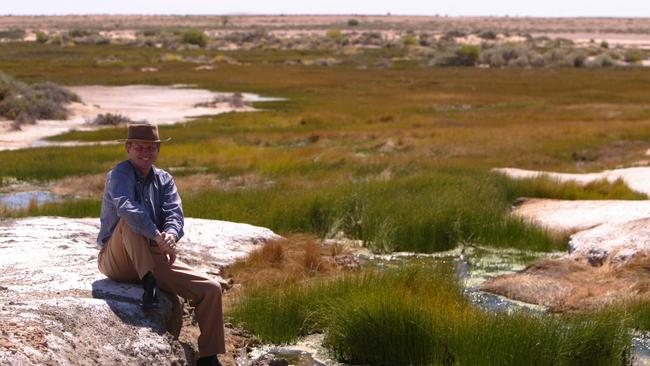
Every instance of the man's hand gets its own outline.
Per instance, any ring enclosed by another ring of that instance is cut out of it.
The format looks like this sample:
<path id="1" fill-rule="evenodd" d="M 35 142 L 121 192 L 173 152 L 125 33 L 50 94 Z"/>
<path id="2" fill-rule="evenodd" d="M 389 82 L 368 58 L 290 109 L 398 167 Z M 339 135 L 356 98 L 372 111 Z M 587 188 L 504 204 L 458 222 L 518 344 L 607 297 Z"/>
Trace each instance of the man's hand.
<path id="1" fill-rule="evenodd" d="M 171 265 L 175 262 L 176 258 L 176 241 L 177 239 L 175 235 L 170 233 L 163 232 L 155 238 L 155 240 L 160 249 L 162 253 L 168 256 L 168 264 Z"/>

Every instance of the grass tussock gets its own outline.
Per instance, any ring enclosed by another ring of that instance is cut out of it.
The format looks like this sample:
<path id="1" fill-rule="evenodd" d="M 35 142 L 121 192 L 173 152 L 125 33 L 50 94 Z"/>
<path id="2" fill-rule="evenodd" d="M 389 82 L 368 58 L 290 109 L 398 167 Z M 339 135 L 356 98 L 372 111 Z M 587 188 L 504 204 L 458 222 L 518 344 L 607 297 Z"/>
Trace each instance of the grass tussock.
<path id="1" fill-rule="evenodd" d="M 250 222 L 282 232 L 310 232 L 320 235 L 333 235 L 341 231 L 348 237 L 363 240 L 368 247 L 378 252 L 402 251 L 431 252 L 451 249 L 461 242 L 468 242 L 494 246 L 549 250 L 557 248 L 565 244 L 545 231 L 509 214 L 511 194 L 499 176 L 478 171 L 464 171 L 457 170 L 396 178 L 388 181 L 374 181 L 358 184 L 348 184 L 325 188 L 295 189 L 279 186 L 263 190 L 214 193 L 201 193 L 184 197 L 187 211 L 193 215 L 226 218 L 236 221 Z"/>
<path id="2" fill-rule="evenodd" d="M 596 317 L 560 316 L 542 317 L 525 313 L 493 314 L 472 307 L 463 296 L 451 272 L 441 268 L 428 269 L 412 267 L 394 271 L 377 272 L 369 271 L 341 276 L 307 284 L 294 283 L 288 286 L 248 288 L 229 312 L 229 316 L 267 342 L 280 343 L 294 341 L 297 337 L 314 332 L 325 332 L 326 344 L 341 361 L 353 364 L 383 365 L 412 364 L 443 365 L 625 365 L 630 359 L 630 333 L 615 315 L 601 315 Z"/>
<path id="3" fill-rule="evenodd" d="M 306 235 L 292 235 L 287 238 L 273 241 L 266 243 L 260 248 L 253 251 L 245 259 L 236 262 L 225 270 L 224 275 L 230 277 L 236 278 L 238 282 L 247 287 L 260 287 L 267 286 L 272 287 L 290 283 L 297 283 L 316 278 L 334 275 L 341 271 L 336 264 L 336 257 L 348 252 L 339 246 L 322 246 L 314 237 Z"/>

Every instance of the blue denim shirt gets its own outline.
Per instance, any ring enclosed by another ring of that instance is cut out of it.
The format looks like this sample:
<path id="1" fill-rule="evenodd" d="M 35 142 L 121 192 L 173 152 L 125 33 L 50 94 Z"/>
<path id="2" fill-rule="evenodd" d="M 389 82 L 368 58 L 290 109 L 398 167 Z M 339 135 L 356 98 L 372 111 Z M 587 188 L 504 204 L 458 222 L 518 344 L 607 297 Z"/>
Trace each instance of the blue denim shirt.
<path id="1" fill-rule="evenodd" d="M 98 245 L 102 246 L 106 244 L 120 219 L 124 219 L 134 231 L 150 239 L 154 238 L 163 231 L 175 234 L 179 240 L 183 235 L 184 218 L 181 201 L 172 176 L 165 171 L 154 166 L 146 178 L 127 160 L 120 163 L 107 173 L 100 218 L 101 226 L 97 241 Z"/>

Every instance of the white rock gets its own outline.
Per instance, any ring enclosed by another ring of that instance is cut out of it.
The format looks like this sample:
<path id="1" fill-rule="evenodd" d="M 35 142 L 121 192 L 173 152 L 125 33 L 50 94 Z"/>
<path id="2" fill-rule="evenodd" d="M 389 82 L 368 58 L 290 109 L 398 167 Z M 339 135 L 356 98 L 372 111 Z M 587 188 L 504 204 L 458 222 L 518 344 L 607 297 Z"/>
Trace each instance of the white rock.
<path id="1" fill-rule="evenodd" d="M 589 262 L 595 265 L 599 265 L 608 259 L 612 264 L 617 265 L 624 264 L 635 255 L 640 252 L 648 251 L 650 248 L 650 217 L 637 220 L 614 224 L 606 224 L 598 226 L 592 229 L 582 231 L 573 235 L 569 243 L 569 252 L 572 257 L 587 258 Z"/>
<path id="2" fill-rule="evenodd" d="M 159 313 L 146 315 L 140 309 L 139 302 L 142 291 L 140 285 L 117 283 L 107 279 L 97 269 L 98 248 L 95 243 L 99 227 L 99 219 L 73 219 L 54 217 L 38 217 L 25 219 L 0 221 L 0 342 L 0 365 L 66 364 L 156 364 L 185 363 L 184 352 L 180 344 L 164 331 L 177 332 L 180 325 L 181 310 L 176 296 L 163 297 L 163 307 Z M 278 236 L 268 229 L 229 222 L 188 218 L 186 226 L 187 236 L 179 242 L 179 258 L 201 269 L 217 274 L 219 268 L 245 255 L 258 244 Z"/>
<path id="3" fill-rule="evenodd" d="M 541 176 L 546 176 L 563 182 L 572 181 L 581 184 L 586 184 L 604 179 L 611 182 L 621 179 L 632 189 L 639 192 L 645 193 L 650 195 L 650 167 L 633 167 L 631 168 L 614 169 L 595 173 L 576 174 L 572 173 L 561 173 L 541 171 L 536 171 L 513 168 L 503 168 L 493 169 L 493 171 L 501 173 L 515 179 L 534 178 Z"/>
<path id="4" fill-rule="evenodd" d="M 538 199 L 526 199 L 520 206 L 516 207 L 513 213 L 538 223 L 552 230 L 572 232 L 589 229 L 602 224 L 618 224 L 640 219 L 650 217 L 650 201 L 600 200 L 570 200 Z"/>

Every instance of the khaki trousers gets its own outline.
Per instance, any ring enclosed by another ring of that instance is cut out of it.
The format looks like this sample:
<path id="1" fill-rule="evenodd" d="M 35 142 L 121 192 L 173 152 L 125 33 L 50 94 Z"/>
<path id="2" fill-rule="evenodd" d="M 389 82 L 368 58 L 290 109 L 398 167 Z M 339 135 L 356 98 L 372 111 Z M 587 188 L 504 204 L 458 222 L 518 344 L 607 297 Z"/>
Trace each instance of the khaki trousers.
<path id="1" fill-rule="evenodd" d="M 198 340 L 199 352 L 199 357 L 208 356 L 225 353 L 225 346 L 222 301 L 222 292 L 220 284 L 182 262 L 177 259 L 173 265 L 168 265 L 166 256 L 160 252 L 158 246 L 150 246 L 147 238 L 133 231 L 126 221 L 121 219 L 109 240 L 99 253 L 98 262 L 99 270 L 109 278 L 116 281 L 139 283 L 142 277 L 150 271 L 154 274 L 159 287 L 163 290 L 190 300 L 195 307 L 195 312 L 201 333 Z"/>

